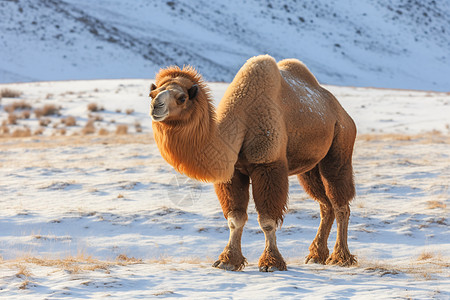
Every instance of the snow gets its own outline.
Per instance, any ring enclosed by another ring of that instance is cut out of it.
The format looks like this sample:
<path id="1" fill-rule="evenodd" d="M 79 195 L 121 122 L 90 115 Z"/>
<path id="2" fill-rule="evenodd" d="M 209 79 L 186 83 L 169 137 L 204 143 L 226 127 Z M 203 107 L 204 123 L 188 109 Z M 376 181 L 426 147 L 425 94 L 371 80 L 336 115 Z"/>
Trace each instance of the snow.
<path id="1" fill-rule="evenodd" d="M 287 272 L 260 273 L 256 264 L 264 246 L 264 236 L 258 225 L 254 203 L 250 202 L 248 222 L 244 230 L 242 247 L 249 264 L 242 272 L 228 272 L 210 267 L 228 241 L 228 228 L 211 184 L 199 183 L 179 175 L 162 158 L 152 138 L 148 92 L 152 80 L 129 79 L 121 80 L 66 81 L 0 84 L 0 90 L 6 88 L 22 92 L 21 98 L 1 98 L 0 123 L 9 119 L 4 107 L 22 100 L 37 108 L 49 103 L 61 106 L 60 115 L 46 116 L 50 121 L 41 134 L 23 138 L 0 137 L 0 298 L 10 299 L 53 298 L 100 298 L 127 299 L 169 297 L 183 297 L 203 299 L 330 298 L 421 298 L 449 299 L 450 293 L 449 189 L 450 175 L 449 131 L 450 97 L 449 93 L 327 86 L 356 121 L 359 135 L 355 147 L 354 164 L 357 194 L 353 202 L 349 230 L 349 248 L 358 257 L 359 265 L 350 268 L 303 264 L 320 219 L 318 205 L 305 194 L 294 176 L 290 178 L 289 210 L 283 225 L 276 233 L 279 247 L 288 264 Z M 32 111 L 29 119 L 19 119 L 15 125 L 7 125 L 10 131 L 27 127 L 33 132 L 42 127 Z M 209 83 L 216 105 L 228 86 L 224 83 Z M 90 118 L 94 118 L 96 133 L 84 136 L 81 132 Z M 77 126 L 67 127 L 60 121 L 69 115 L 76 118 Z M 128 125 L 127 135 L 114 134 L 118 125 Z M 103 111 L 89 112 L 86 106 L 95 102 Z M 336 237 L 335 226 L 328 242 L 331 251 Z M 100 127 L 108 130 L 109 135 L 98 135 Z M 142 132 L 137 132 L 136 122 L 142 126 Z"/>

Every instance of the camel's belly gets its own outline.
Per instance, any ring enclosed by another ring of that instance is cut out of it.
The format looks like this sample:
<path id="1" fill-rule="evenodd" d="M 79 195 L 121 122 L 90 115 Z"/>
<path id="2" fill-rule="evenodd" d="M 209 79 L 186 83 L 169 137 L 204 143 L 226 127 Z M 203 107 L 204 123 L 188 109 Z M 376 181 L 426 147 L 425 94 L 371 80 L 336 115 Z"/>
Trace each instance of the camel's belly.
<path id="1" fill-rule="evenodd" d="M 294 161 L 292 161 L 288 162 L 288 171 L 289 176 L 298 174 L 302 174 L 309 171 L 315 167 L 319 162 L 321 160 L 313 159 L 312 160 Z"/>

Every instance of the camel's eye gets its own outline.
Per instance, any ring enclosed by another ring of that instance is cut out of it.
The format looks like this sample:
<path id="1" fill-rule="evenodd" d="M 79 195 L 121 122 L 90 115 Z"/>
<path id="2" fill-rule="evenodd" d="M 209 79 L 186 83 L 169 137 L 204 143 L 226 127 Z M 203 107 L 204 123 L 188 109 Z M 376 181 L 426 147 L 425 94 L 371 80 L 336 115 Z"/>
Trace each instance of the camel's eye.
<path id="1" fill-rule="evenodd" d="M 181 104 L 185 102 L 186 98 L 185 96 L 180 96 L 182 97 L 178 98 L 178 102 Z"/>

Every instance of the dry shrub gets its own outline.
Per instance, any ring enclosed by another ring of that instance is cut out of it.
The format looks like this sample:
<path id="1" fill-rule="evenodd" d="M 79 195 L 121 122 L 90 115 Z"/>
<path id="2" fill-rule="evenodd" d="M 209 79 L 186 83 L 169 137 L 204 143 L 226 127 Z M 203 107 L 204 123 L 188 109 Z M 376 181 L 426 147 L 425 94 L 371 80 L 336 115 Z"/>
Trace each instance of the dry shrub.
<path id="1" fill-rule="evenodd" d="M 22 129 L 17 129 L 10 135 L 13 137 L 30 137 L 31 135 L 31 130 L 29 128 L 26 128 Z"/>
<path id="2" fill-rule="evenodd" d="M 1 128 L 0 126 L 0 133 L 2 136 L 7 135 L 10 133 L 9 127 L 5 124 L 2 124 Z"/>
<path id="3" fill-rule="evenodd" d="M 23 277 L 27 278 L 32 276 L 31 272 L 25 267 L 27 266 L 22 265 L 18 265 L 19 269 L 17 273 L 16 272 L 16 277 L 23 278 Z"/>
<path id="4" fill-rule="evenodd" d="M 5 88 L 0 91 L 0 99 L 1 97 L 6 98 L 17 98 L 21 96 L 22 94 L 22 92 L 16 90 L 8 89 L 10 88 Z"/>
<path id="5" fill-rule="evenodd" d="M 83 255 L 76 257 L 70 257 L 63 259 L 50 259 L 28 258 L 24 261 L 35 264 L 41 266 L 61 268 L 69 273 L 78 273 L 82 271 L 94 271 L 100 269 L 106 270 L 109 266 L 113 265 L 106 262 L 101 262 L 94 259 L 90 257 L 85 257 Z"/>
<path id="6" fill-rule="evenodd" d="M 426 251 L 423 251 L 419 256 L 417 259 L 419 261 L 428 260 L 434 257 L 435 256 L 431 253 Z"/>
<path id="7" fill-rule="evenodd" d="M 59 115 L 59 113 L 60 107 L 59 109 L 56 105 L 50 104 L 45 104 L 44 107 L 36 109 L 35 112 L 35 114 L 37 118 L 41 118 L 43 116 Z"/>
<path id="8" fill-rule="evenodd" d="M 96 133 L 95 132 L 94 120 L 89 120 L 86 124 L 84 128 L 82 129 L 82 133 L 85 135 L 92 134 Z"/>
<path id="9" fill-rule="evenodd" d="M 19 289 L 22 290 L 27 289 L 29 284 L 31 283 L 29 279 L 32 275 L 32 274 L 27 268 L 27 267 L 21 264 L 19 265 L 18 266 L 19 270 L 18 271 L 15 275 L 17 278 L 24 279 L 24 281 L 19 285 Z"/>
<path id="10" fill-rule="evenodd" d="M 62 128 L 60 130 L 59 128 L 56 132 L 57 135 L 62 135 L 60 136 L 66 135 L 67 132 L 66 129 Z"/>
<path id="11" fill-rule="evenodd" d="M 101 128 L 98 133 L 100 135 L 104 135 L 102 136 L 107 135 L 109 134 L 109 131 L 107 129 L 103 128 Z"/>
<path id="12" fill-rule="evenodd" d="M 118 126 L 117 124 L 116 130 L 116 134 L 119 135 L 124 135 L 128 133 L 128 126 L 124 124 L 119 124 Z"/>
<path id="13" fill-rule="evenodd" d="M 127 264 L 131 264 L 142 263 L 142 259 L 137 259 L 133 257 L 128 257 L 128 256 L 124 254 L 121 254 L 116 257 L 116 261 L 120 264 L 118 265 Z"/>
<path id="14" fill-rule="evenodd" d="M 35 136 L 42 135 L 44 131 L 44 128 L 39 128 L 35 130 L 34 134 Z"/>
<path id="15" fill-rule="evenodd" d="M 61 120 L 62 123 L 69 127 L 74 126 L 76 126 L 76 118 L 72 116 L 69 116 Z"/>
<path id="16" fill-rule="evenodd" d="M 17 115 L 13 113 L 9 113 L 8 118 L 8 124 L 14 125 L 17 124 L 17 119 L 18 119 Z"/>
<path id="17" fill-rule="evenodd" d="M 121 113 L 121 109 L 116 109 L 116 113 Z"/>
<path id="18" fill-rule="evenodd" d="M 23 111 L 20 117 L 22 118 L 20 119 L 29 119 L 31 115 L 31 112 L 28 110 L 24 110 L 26 111 Z"/>
<path id="19" fill-rule="evenodd" d="M 134 109 L 127 109 L 126 112 L 127 115 L 130 115 L 134 113 Z"/>
<path id="20" fill-rule="evenodd" d="M 141 124 L 138 122 L 136 122 L 135 125 L 135 129 L 137 133 L 141 133 L 143 131 L 142 128 Z"/>
<path id="21" fill-rule="evenodd" d="M 4 109 L 7 112 L 11 113 L 16 110 L 32 109 L 32 106 L 24 101 L 19 101 L 21 102 L 15 102 L 11 104 L 5 106 Z"/>
<path id="22" fill-rule="evenodd" d="M 94 120 L 95 121 L 103 121 L 103 117 L 99 115 L 95 115 L 89 114 L 88 115 L 89 118 Z"/>
<path id="23" fill-rule="evenodd" d="M 48 118 L 44 118 L 46 119 L 40 119 L 39 121 L 39 125 L 45 127 L 47 127 L 51 122 L 52 121 Z"/>
<path id="24" fill-rule="evenodd" d="M 441 208 L 445 209 L 446 208 L 446 204 L 440 201 L 428 201 L 427 204 L 428 204 L 427 207 L 429 209 Z"/>
<path id="25" fill-rule="evenodd" d="M 96 103 L 89 103 L 87 107 L 88 111 L 93 112 L 103 111 L 104 109 L 103 107 L 99 107 Z"/>
<path id="26" fill-rule="evenodd" d="M 54 97 L 54 94 L 50 93 L 49 92 L 46 96 L 46 99 L 50 99 Z"/>

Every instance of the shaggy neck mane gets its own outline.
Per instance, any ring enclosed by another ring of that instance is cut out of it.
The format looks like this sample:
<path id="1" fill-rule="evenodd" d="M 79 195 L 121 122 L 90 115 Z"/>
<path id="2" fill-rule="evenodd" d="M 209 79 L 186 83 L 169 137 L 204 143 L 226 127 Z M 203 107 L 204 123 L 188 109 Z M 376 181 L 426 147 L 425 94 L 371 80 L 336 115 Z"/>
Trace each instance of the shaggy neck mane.
<path id="1" fill-rule="evenodd" d="M 193 101 L 193 106 L 189 109 L 187 118 L 180 120 L 170 120 L 159 122 L 153 122 L 154 137 L 158 147 L 164 159 L 170 164 L 179 172 L 198 180 L 212 182 L 228 180 L 233 175 L 234 163 L 230 171 L 229 162 L 232 158 L 224 152 L 224 142 L 219 138 L 216 114 L 212 101 L 210 90 L 203 81 L 201 75 L 193 68 L 189 66 L 182 69 L 175 67 L 171 67 L 161 70 L 156 77 L 156 85 L 159 87 L 169 81 L 182 82 L 180 79 L 187 79 L 193 84 L 198 84 L 198 92 L 196 98 L 188 101 Z"/>

